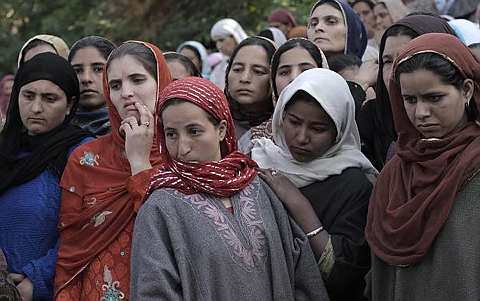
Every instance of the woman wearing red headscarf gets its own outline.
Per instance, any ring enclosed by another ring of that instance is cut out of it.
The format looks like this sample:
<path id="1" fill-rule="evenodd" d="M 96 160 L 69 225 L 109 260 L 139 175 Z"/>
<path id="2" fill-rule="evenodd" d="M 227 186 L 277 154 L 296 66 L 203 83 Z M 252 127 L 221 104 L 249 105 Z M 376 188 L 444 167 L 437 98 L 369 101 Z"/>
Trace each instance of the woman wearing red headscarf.
<path id="1" fill-rule="evenodd" d="M 130 250 L 133 227 L 136 212 L 144 200 L 144 195 L 137 192 L 146 191 L 139 183 L 149 183 L 142 177 L 143 173 L 133 177 L 141 171 L 159 163 L 160 159 L 157 136 L 154 132 L 154 119 L 152 115 L 160 92 L 171 80 L 169 70 L 161 52 L 157 47 L 143 42 L 126 42 L 113 51 L 107 62 L 104 77 L 105 94 L 108 106 L 112 132 L 80 147 L 71 155 L 61 182 L 62 192 L 62 200 L 60 218 L 60 245 L 57 263 L 55 284 L 56 300 L 129 300 Z M 137 158 L 147 158 L 147 162 L 141 162 Z"/>
<path id="2" fill-rule="evenodd" d="M 480 300 L 480 259 L 478 252 L 480 245 L 480 236 L 476 233 L 480 226 L 480 127 L 478 121 L 480 98 L 480 63 L 463 43 L 452 35 L 433 33 L 423 35 L 409 42 L 396 59 L 389 87 L 394 123 L 398 132 L 397 153 L 385 167 L 377 180 L 370 203 L 366 231 L 366 237 L 373 252 L 371 276 L 371 300 Z"/>
<path id="3" fill-rule="evenodd" d="M 151 187 L 154 191 L 139 212 L 135 225 L 132 252 L 131 295 L 136 300 L 328 300 L 322 281 L 306 236 L 296 224 L 292 223 L 277 197 L 257 175 L 255 162 L 237 151 L 235 129 L 225 96 L 213 83 L 201 78 L 189 77 L 170 84 L 163 92 L 156 112 L 159 119 L 158 128 L 162 165 L 154 169 Z"/>

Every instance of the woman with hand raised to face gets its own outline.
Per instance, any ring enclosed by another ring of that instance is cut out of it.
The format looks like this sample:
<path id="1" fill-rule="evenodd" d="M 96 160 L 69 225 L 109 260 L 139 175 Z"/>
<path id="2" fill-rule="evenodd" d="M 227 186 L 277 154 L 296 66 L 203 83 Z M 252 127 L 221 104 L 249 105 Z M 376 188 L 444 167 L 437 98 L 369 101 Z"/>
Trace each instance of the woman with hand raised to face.
<path id="1" fill-rule="evenodd" d="M 162 164 L 154 169 L 151 184 L 152 193 L 140 210 L 135 223 L 132 253 L 132 278 L 131 287 L 132 299 L 140 300 L 328 300 L 319 271 L 316 267 L 313 255 L 305 235 L 297 225 L 292 222 L 276 196 L 257 175 L 255 162 L 237 151 L 235 129 L 225 96 L 213 83 L 201 78 L 189 77 L 170 84 L 163 92 L 156 112 L 159 117 L 158 128 Z"/>
<path id="2" fill-rule="evenodd" d="M 480 101 L 480 63 L 463 43 L 451 34 L 429 33 L 412 40 L 401 51 L 393 66 L 389 89 L 394 122 L 398 134 L 397 153 L 386 165 L 378 179 L 370 202 L 366 236 L 373 253 L 371 277 L 371 300 L 480 300 L 479 280 L 480 260 L 477 255 L 480 244 L 480 237 L 471 231 L 480 227 L 479 211 L 480 167 L 480 127 L 478 123 L 478 108 Z"/>
<path id="3" fill-rule="evenodd" d="M 135 213 L 143 202 L 146 189 L 142 183 L 148 183 L 139 172 L 157 165 L 161 159 L 154 127 L 155 120 L 153 114 L 160 91 L 171 81 L 170 73 L 162 54 L 158 48 L 148 43 L 132 41 L 124 43 L 112 52 L 107 61 L 104 77 L 105 94 L 110 116 L 111 132 L 83 146 L 73 153 L 67 165 L 61 184 L 63 190 L 60 220 L 60 247 L 57 265 L 55 285 L 57 300 L 129 300 L 130 258 L 130 249 Z"/>

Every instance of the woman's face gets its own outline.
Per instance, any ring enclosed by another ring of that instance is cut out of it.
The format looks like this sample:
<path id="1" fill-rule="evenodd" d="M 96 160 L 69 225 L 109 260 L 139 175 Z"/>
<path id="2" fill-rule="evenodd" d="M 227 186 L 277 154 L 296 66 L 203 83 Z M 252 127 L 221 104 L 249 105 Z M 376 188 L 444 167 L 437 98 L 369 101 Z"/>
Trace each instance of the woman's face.
<path id="1" fill-rule="evenodd" d="M 334 123 L 322 107 L 318 103 L 309 101 L 303 97 L 296 97 L 293 104 L 288 107 L 284 114 L 283 127 L 286 143 L 293 158 L 300 162 L 309 162 L 318 158 L 326 153 L 333 145 L 337 135 Z"/>
<path id="2" fill-rule="evenodd" d="M 365 2 L 357 2 L 353 7 L 354 10 L 360 18 L 361 20 L 364 24 L 367 30 L 368 36 L 369 38 L 373 38 L 374 35 L 376 30 L 376 17 L 375 17 L 373 9 Z"/>
<path id="3" fill-rule="evenodd" d="M 153 113 L 155 108 L 157 88 L 157 82 L 153 77 L 134 56 L 126 55 L 111 61 L 110 65 L 107 72 L 111 100 L 119 114 L 122 120 L 133 115 L 139 121 L 140 116 L 138 111 L 135 106 L 135 103 L 143 104 Z"/>
<path id="4" fill-rule="evenodd" d="M 175 81 L 186 77 L 191 76 L 188 71 L 185 67 L 180 61 L 176 60 L 168 60 L 167 63 L 169 69 L 172 77 L 172 80 Z"/>
<path id="5" fill-rule="evenodd" d="M 389 88 L 389 81 L 390 81 L 393 64 L 400 52 L 403 46 L 413 39 L 409 36 L 403 35 L 397 36 L 391 36 L 386 39 L 385 46 L 383 53 L 381 58 L 383 62 L 383 67 L 382 72 L 383 76 L 383 80 L 386 87 Z"/>
<path id="6" fill-rule="evenodd" d="M 335 54 L 343 53 L 346 45 L 346 35 L 347 29 L 344 18 L 341 11 L 329 4 L 322 4 L 315 9 L 310 17 L 307 30 L 307 38 L 314 43 L 328 56 Z"/>
<path id="7" fill-rule="evenodd" d="M 33 136 L 46 133 L 63 123 L 66 117 L 70 112 L 72 103 L 69 104 L 65 93 L 62 89 L 52 82 L 48 80 L 39 80 L 28 83 L 21 87 L 18 98 L 20 115 L 23 125 L 27 130 L 28 134 Z"/>
<path id="8" fill-rule="evenodd" d="M 310 69 L 317 68 L 317 64 L 313 58 L 307 50 L 301 47 L 295 47 L 285 52 L 280 56 L 279 63 L 275 76 L 275 84 L 279 95 L 289 83 L 290 83 L 303 72 Z"/>
<path id="9" fill-rule="evenodd" d="M 226 56 L 229 57 L 231 56 L 237 44 L 233 36 L 227 36 L 229 37 L 221 38 L 215 40 L 216 46 L 219 51 Z"/>
<path id="10" fill-rule="evenodd" d="M 465 108 L 466 102 L 472 98 L 474 88 L 472 80 L 466 80 L 461 89 L 457 89 L 455 86 L 443 83 L 438 75 L 430 71 L 424 69 L 420 69 L 410 73 L 404 73 L 400 74 L 400 85 L 404 106 L 409 119 L 414 126 L 425 138 L 442 138 L 457 130 L 461 126 L 466 123 L 467 119 Z"/>
<path id="11" fill-rule="evenodd" d="M 98 109 L 105 105 L 105 101 L 103 89 L 103 71 L 106 64 L 106 60 L 96 48 L 92 47 L 85 47 L 77 51 L 71 61 L 71 63 L 77 75 L 80 85 L 80 106 L 84 109 L 90 111 Z"/>
<path id="12" fill-rule="evenodd" d="M 386 30 L 389 27 L 393 24 L 393 20 L 388 10 L 384 4 L 382 3 L 378 3 L 374 8 L 374 12 L 376 20 L 377 30 L 382 31 Z"/>
<path id="13" fill-rule="evenodd" d="M 233 98 L 241 104 L 246 105 L 253 104 L 264 101 L 270 94 L 271 92 L 269 80 L 270 76 L 269 62 L 267 58 L 267 53 L 261 46 L 253 45 L 249 45 L 241 48 L 233 59 L 231 68 L 228 77 L 228 91 Z"/>
<path id="14" fill-rule="evenodd" d="M 185 56 L 191 60 L 196 67 L 200 72 L 202 69 L 202 63 L 200 59 L 194 51 L 186 47 L 185 47 L 180 50 L 180 54 L 184 55 Z"/>
<path id="15" fill-rule="evenodd" d="M 162 120 L 167 150 L 172 158 L 186 162 L 204 162 L 219 161 L 221 158 L 221 152 L 220 143 L 225 138 L 226 130 L 226 120 L 221 121 L 218 125 L 214 125 L 208 117 L 208 113 L 198 106 L 189 102 L 185 102 L 177 104 L 169 105 L 162 111 Z"/>

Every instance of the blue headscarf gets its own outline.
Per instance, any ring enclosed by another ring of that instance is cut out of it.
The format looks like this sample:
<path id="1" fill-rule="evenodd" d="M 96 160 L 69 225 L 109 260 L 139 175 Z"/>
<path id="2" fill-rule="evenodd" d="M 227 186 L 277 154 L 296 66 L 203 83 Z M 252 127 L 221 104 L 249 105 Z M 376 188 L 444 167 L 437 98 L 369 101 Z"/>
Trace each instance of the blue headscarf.
<path id="1" fill-rule="evenodd" d="M 332 3 L 341 11 L 343 16 L 346 23 L 347 30 L 346 43 L 344 53 L 357 56 L 358 58 L 362 59 L 364 53 L 367 46 L 367 41 L 368 41 L 366 29 L 361 20 L 355 12 L 346 1 L 342 0 L 320 0 L 314 4 L 310 12 L 310 17 L 314 10 L 319 6 L 326 3 Z"/>

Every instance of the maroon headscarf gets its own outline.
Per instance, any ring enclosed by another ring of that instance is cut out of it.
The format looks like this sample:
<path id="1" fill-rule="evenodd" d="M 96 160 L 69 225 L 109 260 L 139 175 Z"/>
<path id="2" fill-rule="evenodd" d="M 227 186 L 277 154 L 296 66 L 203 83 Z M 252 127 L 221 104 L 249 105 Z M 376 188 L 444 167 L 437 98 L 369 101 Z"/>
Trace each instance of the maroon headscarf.
<path id="1" fill-rule="evenodd" d="M 235 129 L 229 109 L 228 101 L 222 91 L 209 81 L 198 77 L 189 77 L 173 82 L 163 90 L 156 110 L 157 114 L 157 129 L 161 155 L 163 164 L 154 170 L 150 190 L 165 187 L 175 188 L 185 194 L 206 193 L 219 197 L 229 197 L 237 193 L 248 185 L 257 175 L 255 162 L 246 156 L 237 151 Z M 181 162 L 171 158 L 166 147 L 161 114 L 167 103 L 173 99 L 180 99 L 193 103 L 204 110 L 218 120 L 225 120 L 227 124 L 226 136 L 221 143 L 221 149 L 222 159 L 217 162 L 203 162 L 199 163 Z"/>
<path id="2" fill-rule="evenodd" d="M 268 18 L 268 22 L 278 22 L 282 24 L 288 25 L 290 24 L 294 28 L 297 24 L 295 18 L 289 10 L 280 8 L 282 9 L 278 9 L 274 10 Z"/>
<path id="3" fill-rule="evenodd" d="M 480 170 L 480 126 L 474 122 L 469 122 L 460 130 L 440 139 L 425 139 L 410 121 L 405 110 L 400 88 L 393 77 L 390 82 L 391 102 L 395 126 L 398 132 L 397 154 L 386 166 L 378 178 L 370 201 L 366 231 L 366 237 L 374 254 L 390 265 L 410 265 L 420 262 L 427 253 L 448 217 L 451 209 L 459 192 L 473 175 Z M 449 34 L 431 33 L 420 36 L 408 43 L 395 62 L 393 75 L 400 64 L 415 55 L 423 53 L 437 53 L 455 65 L 464 78 L 472 79 L 475 84 L 472 100 L 480 108 L 480 63 L 463 43 L 455 37 Z"/>

